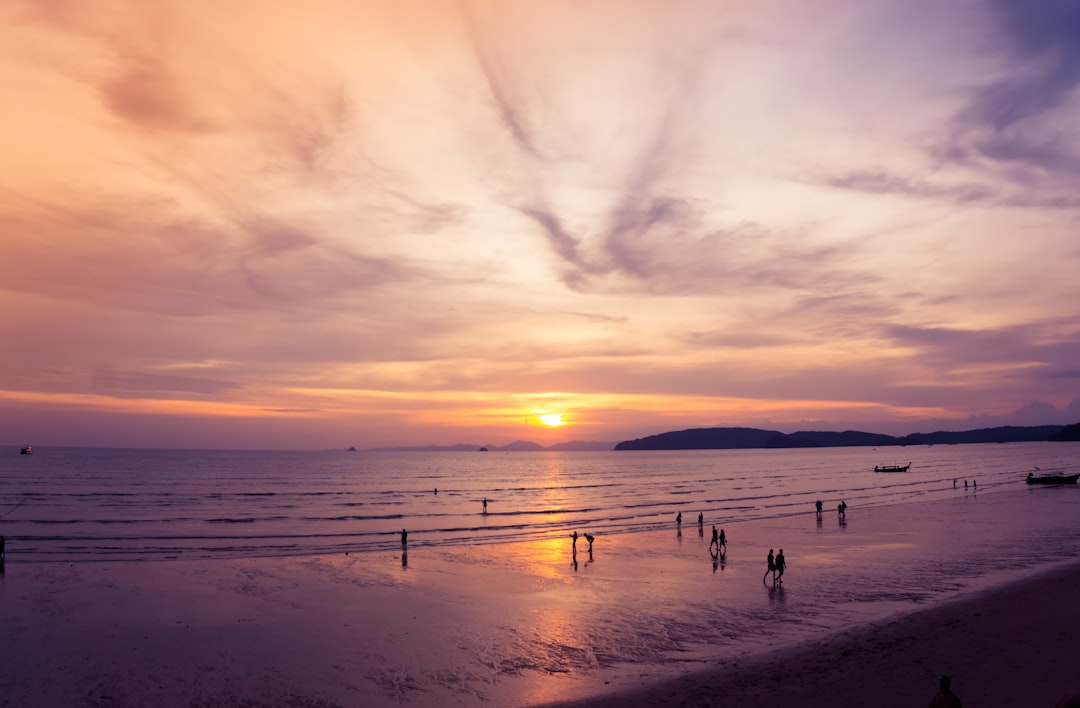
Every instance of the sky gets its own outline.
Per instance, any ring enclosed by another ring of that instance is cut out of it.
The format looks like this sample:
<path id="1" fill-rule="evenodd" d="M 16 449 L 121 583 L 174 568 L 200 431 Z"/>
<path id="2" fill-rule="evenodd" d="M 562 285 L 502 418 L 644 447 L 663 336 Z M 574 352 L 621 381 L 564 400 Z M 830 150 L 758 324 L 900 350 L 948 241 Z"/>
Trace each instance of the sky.
<path id="1" fill-rule="evenodd" d="M 0 13 L 0 438 L 6 444 L 275 449 L 623 440 L 688 427 L 751 426 L 783 431 L 852 429 L 891 433 L 1080 422 L 1080 3 L 1075 0 L 544 0 L 246 1 L 3 0 Z"/>

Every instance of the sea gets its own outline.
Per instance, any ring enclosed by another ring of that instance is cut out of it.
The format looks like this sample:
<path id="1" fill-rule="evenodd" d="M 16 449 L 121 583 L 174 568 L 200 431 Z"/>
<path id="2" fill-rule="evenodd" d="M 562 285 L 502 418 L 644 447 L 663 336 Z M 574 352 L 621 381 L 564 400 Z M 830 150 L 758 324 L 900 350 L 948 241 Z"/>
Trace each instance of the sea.
<path id="1" fill-rule="evenodd" d="M 711 526 L 810 515 L 819 499 L 831 517 L 842 500 L 850 510 L 910 505 L 955 498 L 958 493 L 986 495 L 1024 488 L 1027 473 L 1080 472 L 1080 443 L 1009 443 L 1000 444 L 752 450 L 531 452 L 280 451 L 36 448 L 33 455 L 20 455 L 17 448 L 0 448 L 0 533 L 8 538 L 9 557 L 38 561 L 255 557 L 377 551 L 399 547 L 401 530 L 407 529 L 410 547 L 496 544 L 561 537 L 577 529 L 604 536 L 645 533 L 671 527 L 679 513 L 687 530 L 696 525 L 699 513 Z M 911 464 L 905 473 L 877 473 L 875 466 Z"/>

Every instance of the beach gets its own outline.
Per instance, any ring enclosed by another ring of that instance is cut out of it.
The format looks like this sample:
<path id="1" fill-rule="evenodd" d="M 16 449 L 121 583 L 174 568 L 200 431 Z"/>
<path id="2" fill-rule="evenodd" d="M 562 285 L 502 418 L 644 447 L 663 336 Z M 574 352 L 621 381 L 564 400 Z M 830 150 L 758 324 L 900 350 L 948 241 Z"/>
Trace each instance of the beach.
<path id="1" fill-rule="evenodd" d="M 807 643 L 777 652 L 729 662 L 656 685 L 643 678 L 639 685 L 577 701 L 554 704 L 562 708 L 592 708 L 652 706 L 718 707 L 797 706 L 804 708 L 871 705 L 882 708 L 928 705 L 936 690 L 939 675 L 951 676 L 953 689 L 965 706 L 1051 708 L 1067 695 L 1080 696 L 1080 662 L 1077 658 L 1077 633 L 1080 628 L 1080 609 L 1075 596 L 1080 583 L 1080 564 L 1072 563 L 1037 576 L 955 600 L 943 605 L 841 633 L 825 641 Z"/>
<path id="2" fill-rule="evenodd" d="M 727 527 L 731 548 L 716 560 L 707 552 L 708 529 L 691 522 L 659 532 L 600 537 L 592 554 L 582 539 L 575 554 L 570 538 L 445 548 L 410 539 L 410 549 L 346 554 L 138 561 L 24 562 L 11 543 L 0 588 L 0 706 L 288 706 L 793 705 L 927 705 L 941 673 L 950 674 L 966 706 L 1050 706 L 1066 691 L 1080 689 L 1074 637 L 1080 624 L 1074 599 L 1079 577 L 1074 490 L 1021 490 L 935 502 L 848 510 L 847 519 L 805 513 Z M 783 540 L 791 563 L 784 584 L 773 587 L 760 576 L 771 539 Z"/>

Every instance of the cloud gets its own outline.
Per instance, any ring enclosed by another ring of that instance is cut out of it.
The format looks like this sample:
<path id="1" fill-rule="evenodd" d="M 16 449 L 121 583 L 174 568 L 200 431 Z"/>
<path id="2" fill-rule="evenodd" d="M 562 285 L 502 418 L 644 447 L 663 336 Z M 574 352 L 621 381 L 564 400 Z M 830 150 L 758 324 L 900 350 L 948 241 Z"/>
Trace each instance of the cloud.
<path id="1" fill-rule="evenodd" d="M 950 145 L 939 150 L 942 157 L 963 163 L 979 160 L 1020 170 L 1038 169 L 1074 179 L 1080 176 L 1080 157 L 1072 147 L 1076 137 L 1075 123 L 1059 112 L 1075 99 L 1080 80 L 1080 4 L 1066 0 L 1035 0 L 1019 3 L 1008 0 L 988 0 L 986 5 L 995 29 L 996 48 L 1007 59 L 998 74 L 978 87 L 955 121 L 955 135 Z M 1040 176 L 1027 170 L 1012 174 L 1014 180 L 1036 180 Z"/>

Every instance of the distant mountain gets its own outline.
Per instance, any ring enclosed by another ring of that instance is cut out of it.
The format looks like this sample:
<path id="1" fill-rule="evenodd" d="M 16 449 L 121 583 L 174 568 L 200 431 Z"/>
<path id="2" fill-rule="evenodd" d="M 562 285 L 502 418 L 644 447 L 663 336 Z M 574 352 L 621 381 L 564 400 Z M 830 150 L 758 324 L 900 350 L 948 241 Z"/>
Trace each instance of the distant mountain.
<path id="1" fill-rule="evenodd" d="M 546 447 L 534 442 L 519 440 L 504 446 L 468 444 L 459 444 L 443 446 L 433 445 L 386 448 L 374 448 L 367 451 L 376 452 L 471 452 L 483 449 L 488 451 L 612 451 L 615 446 L 615 442 L 577 441 L 571 441 L 559 443 Z"/>
<path id="2" fill-rule="evenodd" d="M 1077 423 L 1066 426 L 1050 437 L 1050 441 L 1059 442 L 1076 441 L 1080 441 L 1080 423 Z"/>
<path id="3" fill-rule="evenodd" d="M 804 431 L 788 434 L 777 431 L 748 428 L 700 428 L 669 432 L 618 443 L 614 450 L 738 449 L 757 448 L 789 448 L 942 444 L 1045 441 L 1062 431 L 1063 425 L 1022 427 L 1010 426 L 957 432 L 945 431 L 930 433 L 919 433 L 899 437 L 855 431 L 834 432 Z"/>

